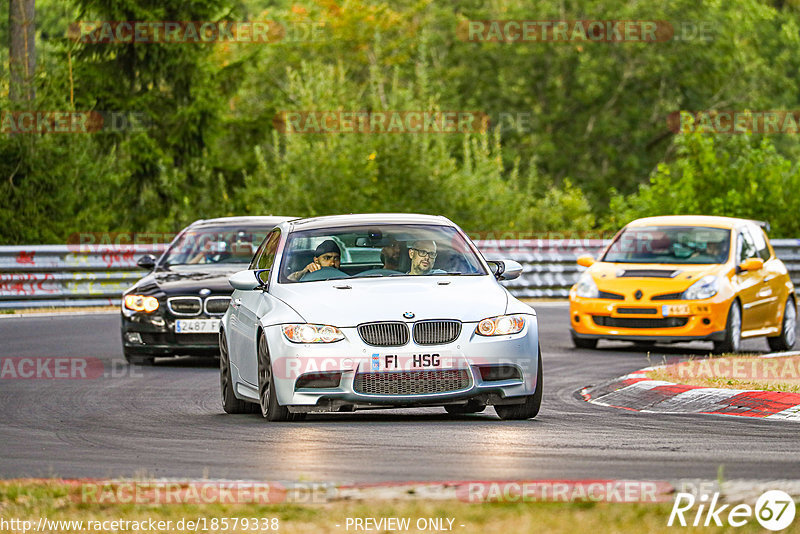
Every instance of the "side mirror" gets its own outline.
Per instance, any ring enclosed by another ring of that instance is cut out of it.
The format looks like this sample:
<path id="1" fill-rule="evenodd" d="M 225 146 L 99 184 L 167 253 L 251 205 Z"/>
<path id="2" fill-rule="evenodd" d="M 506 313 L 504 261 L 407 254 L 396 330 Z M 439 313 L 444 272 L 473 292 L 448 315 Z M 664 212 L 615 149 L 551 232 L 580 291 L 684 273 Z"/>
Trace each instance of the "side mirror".
<path id="1" fill-rule="evenodd" d="M 764 260 L 760 258 L 749 258 L 739 264 L 738 269 L 739 272 L 748 271 L 756 271 L 762 269 L 764 265 Z"/>
<path id="2" fill-rule="evenodd" d="M 137 266 L 138 266 L 144 269 L 151 270 L 155 267 L 156 263 L 156 257 L 150 254 L 148 254 L 141 257 L 137 260 Z"/>
<path id="3" fill-rule="evenodd" d="M 254 290 L 262 285 L 257 275 L 258 271 L 250 270 L 243 270 L 234 274 L 229 277 L 229 283 L 234 289 L 245 290 Z"/>
<path id="4" fill-rule="evenodd" d="M 585 267 L 589 267 L 595 263 L 595 259 L 590 255 L 582 255 L 577 258 L 576 263 L 581 266 Z"/>
<path id="5" fill-rule="evenodd" d="M 493 261 L 488 261 L 490 268 L 493 274 L 498 281 L 515 279 L 519 277 L 522 271 L 522 267 L 518 262 L 511 260 L 491 260 Z"/>

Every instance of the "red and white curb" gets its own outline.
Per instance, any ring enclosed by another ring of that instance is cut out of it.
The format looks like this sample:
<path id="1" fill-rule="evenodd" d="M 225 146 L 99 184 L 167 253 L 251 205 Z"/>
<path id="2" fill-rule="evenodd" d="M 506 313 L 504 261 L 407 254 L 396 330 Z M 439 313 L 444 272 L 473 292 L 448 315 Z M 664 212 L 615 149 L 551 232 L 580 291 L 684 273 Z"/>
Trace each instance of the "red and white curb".
<path id="1" fill-rule="evenodd" d="M 800 422 L 800 393 L 753 390 L 728 389 L 686 385 L 651 379 L 646 376 L 648 372 L 663 369 L 665 366 L 654 366 L 642 369 L 597 386 L 589 386 L 582 389 L 579 394 L 586 401 L 597 405 L 647 413 L 674 414 L 706 414 L 776 419 Z M 767 355 L 764 357 L 773 357 L 777 355 Z M 789 355 L 784 353 L 779 356 Z"/>

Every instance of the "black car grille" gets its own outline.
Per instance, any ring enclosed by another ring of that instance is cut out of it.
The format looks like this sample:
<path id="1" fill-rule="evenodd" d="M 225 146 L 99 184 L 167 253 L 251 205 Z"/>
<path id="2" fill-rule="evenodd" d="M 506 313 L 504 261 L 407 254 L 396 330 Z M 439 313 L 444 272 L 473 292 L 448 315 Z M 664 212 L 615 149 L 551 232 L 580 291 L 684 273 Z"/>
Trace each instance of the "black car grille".
<path id="1" fill-rule="evenodd" d="M 658 269 L 629 269 L 623 271 L 616 276 L 619 277 L 633 277 L 656 278 L 673 278 L 682 271 Z"/>
<path id="2" fill-rule="evenodd" d="M 360 373 L 355 376 L 353 387 L 357 393 L 373 395 L 412 395 L 442 393 L 461 390 L 469 387 L 470 381 L 469 373 L 464 369 L 455 369 L 453 370 L 436 370 L 401 372 Z"/>
<path id="3" fill-rule="evenodd" d="M 205 302 L 205 310 L 207 314 L 212 315 L 220 315 L 224 314 L 227 310 L 230 302 L 230 297 L 208 297 Z"/>
<path id="4" fill-rule="evenodd" d="M 683 293 L 681 292 L 677 292 L 671 293 L 656 295 L 649 298 L 653 301 L 670 300 L 681 300 Z"/>
<path id="5" fill-rule="evenodd" d="M 197 297 L 175 297 L 168 299 L 168 307 L 173 314 L 179 316 L 190 316 L 199 315 L 202 310 L 202 301 Z"/>
<path id="6" fill-rule="evenodd" d="M 615 310 L 619 314 L 633 315 L 640 314 L 644 315 L 646 314 L 650 314 L 654 315 L 658 313 L 656 308 L 643 308 L 623 307 L 619 307 Z"/>
<path id="7" fill-rule="evenodd" d="M 413 340 L 419 345 L 434 345 L 450 343 L 456 340 L 461 332 L 461 322 L 452 320 L 434 320 L 430 321 L 422 321 L 415 324 L 413 328 Z"/>
<path id="8" fill-rule="evenodd" d="M 359 325 L 357 328 L 359 334 L 364 343 L 373 346 L 401 346 L 407 344 L 409 340 L 409 334 L 407 324 L 400 322 L 381 322 L 379 323 L 370 323 Z"/>
<path id="9" fill-rule="evenodd" d="M 600 290 L 598 294 L 598 298 L 604 299 L 619 300 L 624 300 L 624 296 L 623 295 L 611 292 L 604 291 Z"/>
<path id="10" fill-rule="evenodd" d="M 625 328 L 675 328 L 683 326 L 688 323 L 688 318 L 684 317 L 656 318 L 620 318 L 605 316 L 592 316 L 594 322 L 598 325 L 603 326 Z"/>

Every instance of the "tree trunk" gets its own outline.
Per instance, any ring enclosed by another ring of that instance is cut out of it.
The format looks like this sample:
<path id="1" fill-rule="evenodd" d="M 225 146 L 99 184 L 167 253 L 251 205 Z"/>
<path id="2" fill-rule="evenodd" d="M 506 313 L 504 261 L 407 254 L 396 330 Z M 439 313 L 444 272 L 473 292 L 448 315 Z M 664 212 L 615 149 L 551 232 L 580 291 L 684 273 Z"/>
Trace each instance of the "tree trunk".
<path id="1" fill-rule="evenodd" d="M 35 72 L 36 61 L 35 46 L 35 26 L 34 22 L 35 6 L 35 0 L 9 0 L 9 65 L 10 81 L 9 98 L 13 102 L 29 101 L 35 99 L 35 89 L 33 81 Z"/>

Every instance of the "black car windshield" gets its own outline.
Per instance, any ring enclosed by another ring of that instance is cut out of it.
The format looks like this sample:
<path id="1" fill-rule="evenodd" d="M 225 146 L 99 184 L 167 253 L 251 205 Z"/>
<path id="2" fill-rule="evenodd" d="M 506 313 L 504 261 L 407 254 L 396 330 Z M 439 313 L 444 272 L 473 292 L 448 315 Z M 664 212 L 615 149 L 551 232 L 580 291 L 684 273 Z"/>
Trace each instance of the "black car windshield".
<path id="1" fill-rule="evenodd" d="M 662 226 L 628 227 L 614 240 L 602 260 L 606 262 L 627 263 L 675 264 L 719 264 L 727 261 L 730 251 L 730 230 L 710 227 Z"/>
<path id="2" fill-rule="evenodd" d="M 483 275 L 487 274 L 479 258 L 464 237 L 454 227 L 437 225 L 376 224 L 369 225 L 320 229 L 293 232 L 289 235 L 281 263 L 279 283 L 287 283 L 337 279 L 398 277 L 420 275 Z"/>
<path id="3" fill-rule="evenodd" d="M 248 264 L 258 246 L 273 227 L 206 227 L 187 230 L 171 245 L 160 260 L 160 266 L 167 267 L 179 265 Z"/>

